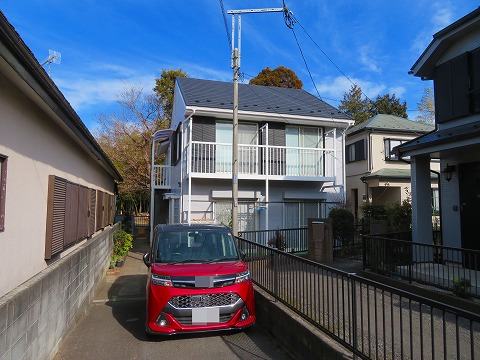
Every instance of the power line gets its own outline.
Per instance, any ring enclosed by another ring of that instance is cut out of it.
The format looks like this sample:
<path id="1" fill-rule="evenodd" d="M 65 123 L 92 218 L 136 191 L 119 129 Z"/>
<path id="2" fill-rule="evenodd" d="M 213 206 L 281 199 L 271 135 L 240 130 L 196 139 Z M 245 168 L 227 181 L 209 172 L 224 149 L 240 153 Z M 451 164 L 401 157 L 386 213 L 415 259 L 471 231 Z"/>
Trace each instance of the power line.
<path id="1" fill-rule="evenodd" d="M 224 10 L 223 0 L 219 0 L 219 2 L 223 18 L 225 30 L 226 30 L 227 39 L 229 46 L 231 53 L 232 51 L 232 41 L 230 32 L 228 26 L 225 9 Z"/>

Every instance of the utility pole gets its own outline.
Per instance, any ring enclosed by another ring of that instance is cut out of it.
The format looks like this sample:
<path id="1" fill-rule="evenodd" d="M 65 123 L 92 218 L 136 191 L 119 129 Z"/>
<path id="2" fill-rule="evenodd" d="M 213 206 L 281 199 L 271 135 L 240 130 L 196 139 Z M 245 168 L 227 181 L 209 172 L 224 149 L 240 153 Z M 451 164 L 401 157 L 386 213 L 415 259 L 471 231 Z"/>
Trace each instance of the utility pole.
<path id="1" fill-rule="evenodd" d="M 233 129 L 232 152 L 232 229 L 234 236 L 238 236 L 238 84 L 240 64 L 241 34 L 241 14 L 248 13 L 284 12 L 284 8 L 265 8 L 263 9 L 228 10 L 227 13 L 232 15 L 232 55 L 231 53 L 232 61 L 234 93 L 233 100 Z M 235 45 L 235 16 L 238 17 L 237 43 Z"/>

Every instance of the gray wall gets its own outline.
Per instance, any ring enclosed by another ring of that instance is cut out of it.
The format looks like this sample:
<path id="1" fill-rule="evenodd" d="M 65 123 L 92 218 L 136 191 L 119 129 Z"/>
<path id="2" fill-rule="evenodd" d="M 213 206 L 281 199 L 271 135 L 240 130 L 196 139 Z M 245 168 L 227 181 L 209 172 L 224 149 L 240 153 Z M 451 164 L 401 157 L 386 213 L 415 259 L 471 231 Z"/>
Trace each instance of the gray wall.
<path id="1" fill-rule="evenodd" d="M 95 289 L 105 275 L 109 262 L 113 240 L 113 232 L 121 225 L 119 223 L 111 227 L 108 227 L 71 253 L 59 260 L 37 275 L 4 296 L 0 300 L 0 359 L 27 359 L 48 360 L 53 358 L 58 348 L 59 342 L 87 309 L 93 298 Z M 18 254 L 18 266 L 22 267 L 22 255 Z"/>

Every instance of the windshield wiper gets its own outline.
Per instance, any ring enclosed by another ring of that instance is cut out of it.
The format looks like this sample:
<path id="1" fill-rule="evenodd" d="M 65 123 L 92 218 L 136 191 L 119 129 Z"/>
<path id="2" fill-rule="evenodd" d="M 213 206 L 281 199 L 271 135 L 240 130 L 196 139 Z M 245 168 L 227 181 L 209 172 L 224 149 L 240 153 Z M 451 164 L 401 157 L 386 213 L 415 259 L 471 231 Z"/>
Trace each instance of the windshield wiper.
<path id="1" fill-rule="evenodd" d="M 167 263 L 168 264 L 175 264 L 192 263 L 206 263 L 207 261 L 208 260 L 196 259 L 185 259 L 187 260 L 183 260 L 175 261 Z"/>
<path id="2" fill-rule="evenodd" d="M 224 261 L 233 261 L 233 260 L 237 261 L 240 259 L 237 257 L 221 257 L 223 258 L 219 258 L 207 261 L 207 263 L 221 262 Z"/>

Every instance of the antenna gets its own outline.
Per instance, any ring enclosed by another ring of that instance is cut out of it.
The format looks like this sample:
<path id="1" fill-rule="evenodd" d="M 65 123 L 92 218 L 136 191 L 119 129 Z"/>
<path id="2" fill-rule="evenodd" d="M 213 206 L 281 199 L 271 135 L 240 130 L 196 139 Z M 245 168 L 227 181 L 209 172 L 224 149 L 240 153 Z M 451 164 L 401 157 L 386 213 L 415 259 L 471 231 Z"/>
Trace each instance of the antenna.
<path id="1" fill-rule="evenodd" d="M 50 77 L 50 65 L 51 63 L 60 64 L 61 62 L 61 53 L 53 50 L 49 49 L 49 55 L 47 59 L 40 65 L 43 66 L 46 64 L 48 64 L 48 74 Z"/>

